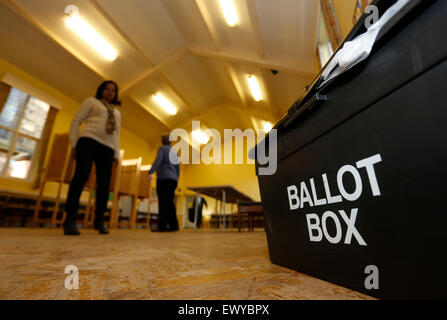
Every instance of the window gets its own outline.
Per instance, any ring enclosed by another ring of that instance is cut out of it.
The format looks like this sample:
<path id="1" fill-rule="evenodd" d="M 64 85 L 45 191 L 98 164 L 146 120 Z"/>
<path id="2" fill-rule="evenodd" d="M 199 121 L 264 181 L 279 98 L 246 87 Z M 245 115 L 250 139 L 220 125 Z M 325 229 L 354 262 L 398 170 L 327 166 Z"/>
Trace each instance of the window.
<path id="1" fill-rule="evenodd" d="M 40 146 L 47 118 L 50 108 L 49 104 L 30 95 L 16 88 L 11 88 L 4 104 L 0 106 L 0 177 L 8 177 L 20 179 L 29 179 L 32 172 L 33 165 L 36 163 L 37 153 Z"/>
<path id="2" fill-rule="evenodd" d="M 333 49 L 330 41 L 329 38 L 325 22 L 320 11 L 319 23 L 318 38 L 317 46 L 320 65 L 322 67 L 326 65 L 333 53 Z"/>
<path id="3" fill-rule="evenodd" d="M 320 0 L 319 3 L 318 31 L 317 34 L 317 55 L 319 59 L 320 68 L 324 67 L 342 41 L 342 35 L 340 27 L 332 0 Z"/>

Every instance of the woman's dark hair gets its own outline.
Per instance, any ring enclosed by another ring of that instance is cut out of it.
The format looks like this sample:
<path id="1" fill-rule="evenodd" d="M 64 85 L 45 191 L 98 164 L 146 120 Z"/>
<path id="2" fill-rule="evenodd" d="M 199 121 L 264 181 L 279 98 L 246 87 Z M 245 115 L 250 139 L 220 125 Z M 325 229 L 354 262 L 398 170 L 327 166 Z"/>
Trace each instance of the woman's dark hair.
<path id="1" fill-rule="evenodd" d="M 119 91 L 117 83 L 111 80 L 107 80 L 102 83 L 101 84 L 98 88 L 96 94 L 96 99 L 100 100 L 104 97 L 102 97 L 103 92 L 109 83 L 113 84 L 114 85 L 116 90 L 116 94 L 112 102 L 113 105 L 121 105 L 121 101 L 118 100 L 118 93 Z"/>

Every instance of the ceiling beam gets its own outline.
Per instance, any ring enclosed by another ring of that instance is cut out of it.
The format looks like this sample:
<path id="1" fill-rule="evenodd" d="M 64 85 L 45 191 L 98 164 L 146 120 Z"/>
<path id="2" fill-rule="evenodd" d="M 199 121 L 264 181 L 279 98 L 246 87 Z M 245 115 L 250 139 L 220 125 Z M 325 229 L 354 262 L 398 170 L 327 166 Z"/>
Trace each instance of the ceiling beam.
<path id="1" fill-rule="evenodd" d="M 166 126 L 169 130 L 172 130 L 174 128 L 170 125 L 160 117 L 152 110 L 146 107 L 145 103 L 143 103 L 140 99 L 136 98 L 131 95 L 127 97 L 132 100 L 134 102 L 139 105 L 145 110 L 148 112 L 161 123 Z"/>
<path id="2" fill-rule="evenodd" d="M 203 0 L 193 0 L 196 5 L 200 13 L 202 18 L 204 21 L 208 31 L 212 39 L 214 47 L 218 51 L 222 50 L 222 45 L 220 40 L 218 36 L 217 30 L 213 22 L 211 15 L 208 10 L 205 3 L 207 1 Z"/>
<path id="3" fill-rule="evenodd" d="M 157 123 L 157 125 L 148 130 L 148 125 L 146 121 L 141 118 L 146 116 L 142 115 L 145 114 L 149 115 L 153 118 L 152 114 L 148 112 L 137 102 L 129 97 L 122 101 L 125 109 L 126 109 L 126 114 L 122 116 L 122 127 L 132 132 L 140 138 L 146 141 L 150 141 L 154 139 L 154 135 L 157 135 L 163 133 L 160 131 L 166 131 L 168 130 L 165 125 L 161 123 L 158 119 L 154 118 L 153 121 Z M 133 111 L 128 112 L 130 107 Z M 141 111 L 135 112 L 138 109 L 142 109 Z"/>
<path id="4" fill-rule="evenodd" d="M 266 55 L 265 52 L 265 48 L 263 43 L 261 31 L 258 16 L 255 5 L 254 0 L 246 0 L 247 7 L 249 15 L 249 22 L 255 43 L 256 47 L 256 51 L 259 59 L 264 60 Z M 274 98 L 273 93 L 271 89 L 271 85 L 266 69 L 261 68 L 261 78 L 263 82 L 267 97 L 267 102 L 269 106 L 271 111 L 274 115 L 278 115 L 279 111 Z"/>
<path id="5" fill-rule="evenodd" d="M 212 107 L 207 109 L 207 111 L 196 117 L 191 117 L 184 121 L 179 125 L 176 127 L 183 128 L 187 128 L 187 127 L 192 125 L 192 121 L 202 121 L 202 119 L 213 113 L 218 110 L 224 107 L 220 105 L 216 105 Z"/>
<path id="6" fill-rule="evenodd" d="M 195 3 L 200 13 L 210 35 L 212 39 L 214 47 L 216 51 L 221 51 L 223 47 L 222 43 L 218 35 L 217 30 L 210 13 L 207 8 L 204 0 L 194 0 Z M 226 63 L 225 66 L 234 86 L 235 89 L 245 108 L 247 105 L 247 101 L 243 91 L 243 89 L 235 71 L 231 63 Z"/>
<path id="7" fill-rule="evenodd" d="M 246 3 L 249 15 L 249 20 L 250 18 L 249 25 L 250 25 L 258 56 L 261 60 L 265 59 L 265 49 L 262 38 L 262 34 L 261 34 L 259 21 L 254 0 L 246 0 Z"/>
<path id="8" fill-rule="evenodd" d="M 236 106 L 231 102 L 226 102 L 217 104 L 210 108 L 204 113 L 197 117 L 190 117 L 188 120 L 184 121 L 176 127 L 187 129 L 185 130 L 190 130 L 191 124 L 192 126 L 192 121 L 202 121 L 203 119 L 219 110 L 225 110 L 232 113 L 239 112 L 248 116 L 252 117 L 256 117 L 262 120 L 270 121 L 276 123 L 279 119 L 267 112 L 262 111 L 254 108 L 245 108 L 241 106 Z M 250 127 L 253 127 L 249 118 L 243 118 L 250 122 Z M 209 129 L 214 129 L 216 128 L 211 128 L 205 125 Z M 235 129 L 233 128 L 227 128 L 230 129 Z"/>
<path id="9" fill-rule="evenodd" d="M 191 125 L 192 121 L 202 121 L 202 119 L 213 113 L 217 110 L 221 109 L 226 106 L 222 104 L 218 104 L 211 107 L 208 107 L 206 111 L 200 114 L 196 113 L 195 114 L 179 124 L 171 125 L 165 121 L 152 110 L 146 107 L 144 102 L 139 99 L 131 96 L 128 97 L 135 103 L 139 105 L 148 112 L 161 123 L 166 126 L 170 130 L 177 128 L 184 128 Z M 201 122 L 206 126 L 209 127 L 205 122 Z"/>
<path id="10" fill-rule="evenodd" d="M 188 52 L 193 55 L 211 59 L 224 61 L 229 62 L 238 63 L 244 65 L 254 66 L 259 68 L 271 70 L 275 70 L 286 73 L 298 76 L 303 78 L 307 78 L 311 79 L 315 76 L 315 72 L 313 62 L 310 64 L 302 61 L 298 63 L 298 66 L 290 66 L 290 64 L 279 61 L 271 61 L 253 58 L 240 55 L 209 51 L 190 47 L 188 48 Z"/>
<path id="11" fill-rule="evenodd" d="M 235 71 L 233 66 L 232 66 L 230 62 L 228 62 L 224 64 L 230 76 L 235 89 L 244 107 L 247 107 L 247 100 L 245 96 L 243 88 Z"/>
<path id="12" fill-rule="evenodd" d="M 231 63 L 232 62 L 225 62 L 225 66 L 231 78 L 233 84 L 242 103 L 245 108 L 247 107 L 247 99 L 244 93 L 244 91 L 241 83 L 234 68 Z"/>
<path id="13" fill-rule="evenodd" d="M 280 119 L 269 112 L 266 112 L 258 109 L 252 108 L 246 108 L 233 102 L 229 101 L 222 102 L 214 105 L 208 108 L 205 112 L 195 116 L 190 117 L 186 120 L 178 124 L 172 125 L 169 124 L 160 117 L 152 110 L 146 107 L 144 103 L 137 98 L 131 96 L 127 97 L 135 103 L 139 105 L 170 130 L 177 128 L 182 128 L 188 131 L 193 121 L 201 121 L 207 128 L 212 129 L 203 120 L 203 119 L 219 110 L 226 110 L 230 112 L 238 112 L 248 116 L 256 117 L 261 119 L 275 123 Z"/>
<path id="14" fill-rule="evenodd" d="M 183 94 L 178 90 L 176 88 L 172 83 L 166 76 L 161 73 L 159 75 L 162 81 L 164 81 L 169 87 L 183 102 L 184 106 L 187 110 L 189 112 L 194 116 L 198 116 L 199 112 L 196 109 L 196 108 L 189 104 Z"/>
<path id="15" fill-rule="evenodd" d="M 120 35 L 129 45 L 129 46 L 133 48 L 147 64 L 151 67 L 154 65 L 150 60 L 138 46 L 132 40 L 116 22 L 104 8 L 99 4 L 97 0 L 88 0 L 90 3 L 104 18 Z"/>
<path id="16" fill-rule="evenodd" d="M 187 53 L 186 47 L 182 47 L 168 57 L 166 58 L 154 67 L 147 70 L 142 73 L 137 77 L 124 86 L 121 92 L 121 96 L 126 96 L 130 94 L 130 91 L 143 81 L 146 80 L 163 72 L 163 70 L 181 60 Z"/>

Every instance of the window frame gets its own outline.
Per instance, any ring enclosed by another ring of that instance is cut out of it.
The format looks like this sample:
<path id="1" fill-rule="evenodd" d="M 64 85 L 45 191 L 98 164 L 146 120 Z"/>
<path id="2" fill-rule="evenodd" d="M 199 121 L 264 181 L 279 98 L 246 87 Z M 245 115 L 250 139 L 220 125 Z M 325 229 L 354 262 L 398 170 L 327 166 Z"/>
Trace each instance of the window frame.
<path id="1" fill-rule="evenodd" d="M 318 11 L 318 18 L 316 46 L 316 53 L 320 70 L 325 66 L 330 59 L 323 65 L 321 59 L 322 58 L 320 52 L 321 48 L 320 43 L 320 32 L 321 24 L 324 24 L 328 40 L 326 45 L 333 54 L 335 53 L 338 47 L 343 41 L 343 37 L 340 26 L 337 14 L 335 10 L 334 4 L 332 0 L 319 0 L 318 3 L 319 8 Z"/>
<path id="2" fill-rule="evenodd" d="M 16 128 L 13 128 L 0 124 L 0 129 L 13 133 L 13 137 L 7 154 L 7 158 L 3 168 L 0 171 L 0 179 L 4 179 L 27 182 L 31 182 L 35 179 L 37 172 L 37 160 L 40 153 L 43 135 L 41 135 L 39 139 L 35 137 L 22 132 L 19 129 L 27 108 L 29 100 L 33 98 L 40 100 L 48 104 L 48 103 L 25 92 L 18 88 L 11 86 L 11 90 L 14 88 L 22 92 L 28 96 L 25 101 L 18 120 Z M 24 178 L 13 177 L 8 175 L 7 172 L 10 166 L 11 157 L 12 157 L 16 149 L 17 143 L 20 137 L 22 137 L 31 140 L 36 141 L 36 146 L 34 152 L 32 156 L 31 163 L 26 177 Z M 48 119 L 48 117 L 45 121 L 45 125 Z M 50 108 L 47 113 L 47 118 L 49 112 Z"/>

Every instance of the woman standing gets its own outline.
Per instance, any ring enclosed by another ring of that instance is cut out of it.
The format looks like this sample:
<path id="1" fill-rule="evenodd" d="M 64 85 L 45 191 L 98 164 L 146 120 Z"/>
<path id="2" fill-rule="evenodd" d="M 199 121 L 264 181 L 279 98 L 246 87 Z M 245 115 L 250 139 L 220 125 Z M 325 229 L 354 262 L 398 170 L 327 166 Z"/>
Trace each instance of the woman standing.
<path id="1" fill-rule="evenodd" d="M 103 217 L 107 206 L 111 174 L 114 162 L 119 158 L 119 152 L 121 116 L 116 106 L 120 105 L 118 98 L 118 85 L 112 81 L 104 81 L 97 90 L 95 98 L 91 97 L 85 100 L 72 121 L 70 129 L 70 139 L 76 161 L 75 173 L 70 185 L 67 198 L 66 209 L 67 216 L 64 225 L 64 235 L 80 235 L 75 222 L 77 212 L 79 208 L 79 200 L 85 184 L 89 177 L 93 162 L 95 163 L 97 180 L 96 205 L 94 227 L 101 234 L 109 234 L 103 223 Z M 84 126 L 80 129 L 82 122 Z"/>
<path id="2" fill-rule="evenodd" d="M 159 206 L 159 231 L 177 231 L 179 230 L 174 201 L 175 192 L 178 182 L 180 170 L 179 163 L 177 155 L 171 147 L 170 145 L 169 134 L 162 135 L 162 146 L 158 149 L 157 156 L 149 172 L 149 180 L 152 181 L 152 175 L 157 171 L 157 181 L 156 188 Z M 170 159 L 173 159 L 175 164 L 172 163 Z"/>

